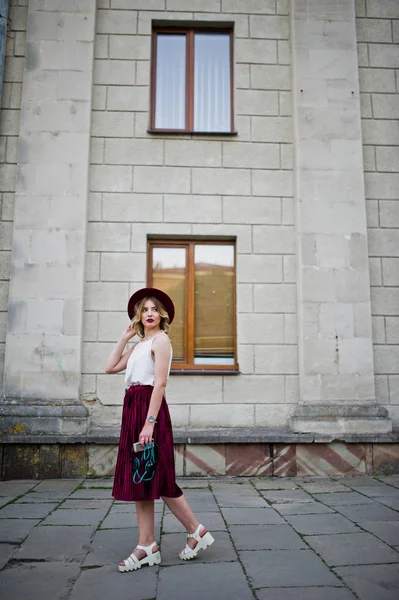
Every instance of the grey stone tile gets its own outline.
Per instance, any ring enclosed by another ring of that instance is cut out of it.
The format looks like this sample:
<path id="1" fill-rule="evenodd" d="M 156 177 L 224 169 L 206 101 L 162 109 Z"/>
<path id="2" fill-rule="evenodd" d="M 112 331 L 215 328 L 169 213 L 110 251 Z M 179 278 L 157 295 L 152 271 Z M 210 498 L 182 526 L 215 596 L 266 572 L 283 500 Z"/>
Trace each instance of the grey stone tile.
<path id="1" fill-rule="evenodd" d="M 307 536 L 306 541 L 324 560 L 328 565 L 334 566 L 387 563 L 392 562 L 399 562 L 399 554 L 384 543 L 372 535 L 367 533 L 355 533 L 353 534 L 338 534 L 315 536 Z"/>
<path id="2" fill-rule="evenodd" d="M 136 527 L 137 524 L 136 515 L 135 513 L 130 514 L 124 513 L 115 513 L 107 515 L 107 516 L 102 523 L 100 529 L 110 529 L 125 528 Z M 159 527 L 161 521 L 162 515 L 161 513 L 155 513 L 154 517 L 155 525 Z"/>
<path id="3" fill-rule="evenodd" d="M 0 543 L 0 571 L 6 565 L 8 561 L 12 556 L 14 552 L 18 547 L 17 545 L 8 544 L 4 543 Z"/>
<path id="4" fill-rule="evenodd" d="M 392 546 L 399 543 L 399 521 L 388 521 L 384 522 L 374 521 L 363 521 L 358 524 L 368 531 L 373 534 L 386 543 Z"/>
<path id="5" fill-rule="evenodd" d="M 339 493 L 321 494 L 315 494 L 314 497 L 319 501 L 329 506 L 344 506 L 351 505 L 372 504 L 374 501 L 370 498 L 356 492 L 347 492 L 343 493 L 337 492 Z"/>
<path id="6" fill-rule="evenodd" d="M 209 485 L 212 483 L 213 479 L 205 477 L 206 478 L 177 478 L 177 484 L 185 491 L 191 488 L 209 488 Z"/>
<path id="7" fill-rule="evenodd" d="M 71 581 L 75 580 L 79 574 L 79 564 L 72 562 L 66 564 L 55 562 L 48 562 L 44 563 L 17 564 L 1 572 L 0 585 L 0 597 L 15 600 L 41 600 L 45 598 L 51 598 L 51 600 L 60 600 L 66 597 L 70 587 Z"/>
<path id="8" fill-rule="evenodd" d="M 386 484 L 399 488 L 399 475 L 394 475 L 390 476 L 384 476 L 377 478 Z"/>
<path id="9" fill-rule="evenodd" d="M 340 580 L 327 568 L 316 554 L 310 550 L 276 550 L 274 551 L 253 551 L 251 552 L 241 551 L 240 556 L 250 580 L 255 588 L 262 587 L 329 586 L 340 586 Z"/>
<path id="10" fill-rule="evenodd" d="M 372 498 L 387 497 L 395 497 L 399 498 L 399 489 L 386 485 L 382 485 L 363 486 L 359 486 L 359 491 L 363 494 L 367 496 Z"/>
<path id="11" fill-rule="evenodd" d="M 67 499 L 61 504 L 60 504 L 59 508 L 66 509 L 103 509 L 106 511 L 111 507 L 112 503 L 112 499 L 106 500 L 81 499 L 77 499 L 71 500 Z"/>
<path id="12" fill-rule="evenodd" d="M 159 577 L 157 600 L 203 600 L 207 598 L 211 600 L 253 600 L 253 596 L 239 562 L 213 564 L 193 563 L 161 569 Z"/>
<path id="13" fill-rule="evenodd" d="M 31 531 L 40 521 L 36 519 L 0 519 L 0 542 L 15 543 L 21 543 L 28 536 Z"/>
<path id="14" fill-rule="evenodd" d="M 323 514 L 332 513 L 336 512 L 331 508 L 319 502 L 309 502 L 311 503 L 291 504 L 276 504 L 272 507 L 276 510 L 283 515 L 306 514 Z"/>
<path id="15" fill-rule="evenodd" d="M 276 478 L 260 478 L 258 479 L 253 479 L 251 480 L 254 486 L 259 490 L 293 490 L 298 488 L 297 482 L 293 480 L 288 479 Z"/>
<path id="16" fill-rule="evenodd" d="M 263 550 L 286 549 L 296 549 L 307 548 L 306 544 L 290 526 L 285 525 L 261 525 L 231 526 L 230 531 L 235 547 L 239 550 Z"/>
<path id="17" fill-rule="evenodd" d="M 108 499 L 112 498 L 110 489 L 97 489 L 95 488 L 85 489 L 82 488 L 69 495 L 69 499 L 81 498 L 104 499 Z"/>
<path id="18" fill-rule="evenodd" d="M 59 503 L 46 503 L 40 504 L 36 503 L 28 504 L 21 504 L 13 503 L 0 510 L 0 519 L 6 518 L 36 519 L 42 519 L 48 515 Z"/>
<path id="19" fill-rule="evenodd" d="M 135 502 L 124 502 L 114 501 L 114 502 L 111 508 L 111 513 L 124 513 L 135 514 L 136 510 Z M 156 500 L 154 503 L 154 512 L 164 512 L 165 506 L 162 500 Z"/>
<path id="20" fill-rule="evenodd" d="M 4 507 L 6 505 L 14 500 L 15 496 L 3 496 L 1 497 L 0 498 L 0 508 Z"/>
<path id="21" fill-rule="evenodd" d="M 93 530 L 92 526 L 69 527 L 67 526 L 41 526 L 34 529 L 14 556 L 19 560 L 35 559 L 58 561 L 81 561 L 86 555 Z"/>
<path id="22" fill-rule="evenodd" d="M 339 483 L 341 483 L 348 487 L 356 486 L 355 487 L 363 486 L 380 485 L 379 480 L 373 477 L 365 475 L 357 476 L 352 477 L 348 476 L 334 479 Z"/>
<path id="23" fill-rule="evenodd" d="M 333 587 L 295 587 L 293 588 L 265 588 L 256 590 L 256 597 L 260 600 L 341 600 L 356 600 L 356 599 L 352 592 L 345 588 Z"/>
<path id="24" fill-rule="evenodd" d="M 307 492 L 311 494 L 331 493 L 338 492 L 350 492 L 350 489 L 344 485 L 340 483 L 328 480 L 321 480 L 316 482 L 311 482 L 300 484 L 301 487 Z"/>
<path id="25" fill-rule="evenodd" d="M 338 511 L 346 516 L 350 519 L 356 522 L 365 521 L 388 521 L 399 520 L 399 513 L 394 510 L 379 503 L 376 502 L 372 504 L 353 506 L 341 506 L 337 507 Z"/>
<path id="26" fill-rule="evenodd" d="M 199 522 L 203 524 L 210 532 L 215 531 L 222 531 L 226 530 L 226 526 L 220 512 L 208 512 L 206 513 L 197 513 L 196 516 Z M 163 533 L 185 532 L 183 525 L 169 512 L 164 517 L 162 525 Z"/>
<path id="27" fill-rule="evenodd" d="M 237 508 L 220 508 L 228 525 L 265 524 L 286 524 L 282 518 L 274 509 L 268 508 L 249 508 L 245 510 Z"/>
<path id="28" fill-rule="evenodd" d="M 399 511 L 399 497 L 397 496 L 387 496 L 381 497 L 381 496 L 376 498 L 376 500 L 380 503 L 393 509 L 397 511 Z"/>
<path id="29" fill-rule="evenodd" d="M 43 492 L 41 493 L 32 491 L 26 494 L 14 502 L 24 504 L 28 503 L 59 503 L 64 500 L 67 495 L 63 492 Z"/>
<path id="30" fill-rule="evenodd" d="M 21 494 L 24 494 L 36 486 L 37 486 L 38 482 L 33 480 L 25 482 L 12 480 L 13 481 L 0 481 L 0 496 L 13 497 L 17 496 Z"/>
<path id="31" fill-rule="evenodd" d="M 338 514 L 324 514 L 320 515 L 286 515 L 286 520 L 300 533 L 304 535 L 325 534 L 338 533 L 357 532 L 361 531 L 354 523 L 343 516 Z"/>
<path id="32" fill-rule="evenodd" d="M 214 532 L 213 535 L 215 541 L 212 545 L 205 549 L 200 551 L 195 559 L 195 563 L 218 563 L 237 560 L 237 555 L 227 532 Z M 163 534 L 161 540 L 161 548 L 162 566 L 187 564 L 190 561 L 182 561 L 178 555 L 180 551 L 186 545 L 186 536 L 183 534 Z"/>
<path id="33" fill-rule="evenodd" d="M 103 566 L 109 564 L 114 564 L 116 568 L 119 563 L 129 556 L 136 546 L 138 542 L 138 529 L 133 527 L 129 529 L 99 530 L 95 533 L 87 555 L 83 562 L 83 567 Z M 159 542 L 159 533 L 156 538 Z"/>
<path id="34" fill-rule="evenodd" d="M 77 526 L 84 525 L 97 527 L 100 522 L 104 517 L 106 511 L 103 509 L 60 509 L 62 508 L 56 510 L 39 524 L 42 526 L 53 525 Z"/>
<path id="35" fill-rule="evenodd" d="M 113 487 L 113 479 L 86 479 L 82 484 L 84 488 L 105 488 L 112 489 Z"/>
<path id="36" fill-rule="evenodd" d="M 216 497 L 217 503 L 219 507 L 235 507 L 239 508 L 254 507 L 267 507 L 268 505 L 266 501 L 262 496 L 258 495 L 247 495 L 249 496 L 241 495 L 231 495 L 227 494 L 221 495 L 221 494 Z"/>
<path id="37" fill-rule="evenodd" d="M 399 570 L 398 565 L 391 564 L 389 565 L 375 565 L 342 567 L 335 569 L 337 573 L 345 582 L 358 596 L 362 600 L 397 600 L 399 595 Z"/>
<path id="38" fill-rule="evenodd" d="M 303 490 L 299 489 L 294 490 L 262 491 L 262 495 L 267 499 L 267 501 L 273 504 L 276 503 L 280 504 L 281 503 L 304 503 L 313 502 L 313 498 Z"/>
<path id="39" fill-rule="evenodd" d="M 53 492 L 60 493 L 62 492 L 66 495 L 68 495 L 75 490 L 77 486 L 81 485 L 83 481 L 82 479 L 46 479 L 37 484 L 35 488 L 35 492 L 41 493 L 48 492 L 52 493 Z"/>
<path id="40" fill-rule="evenodd" d="M 117 598 L 117 600 L 146 600 L 150 598 L 155 598 L 156 593 L 157 575 L 159 567 L 155 566 L 150 567 L 145 566 L 136 571 L 132 572 L 120 573 L 117 568 L 117 564 L 113 565 L 108 565 L 94 569 L 87 569 L 83 570 L 79 578 L 75 584 L 71 593 L 68 597 L 68 600 L 98 600 L 98 598 Z"/>

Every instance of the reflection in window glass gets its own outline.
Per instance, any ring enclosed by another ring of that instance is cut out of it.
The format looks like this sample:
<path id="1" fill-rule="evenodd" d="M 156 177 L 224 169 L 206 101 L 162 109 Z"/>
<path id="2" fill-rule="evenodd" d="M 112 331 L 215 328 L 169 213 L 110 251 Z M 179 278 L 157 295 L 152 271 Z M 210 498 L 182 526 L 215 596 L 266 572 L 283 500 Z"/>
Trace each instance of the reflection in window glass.
<path id="1" fill-rule="evenodd" d="M 175 318 L 170 330 L 170 336 L 173 348 L 173 361 L 184 361 L 185 306 L 186 284 L 185 280 L 186 270 L 186 248 L 162 247 L 154 247 L 152 260 L 153 268 L 153 276 L 152 281 L 153 287 L 161 289 L 170 296 L 175 306 Z"/>
<path id="2" fill-rule="evenodd" d="M 156 68 L 156 95 L 155 118 L 155 127 L 161 129 L 184 129 L 186 119 L 185 108 L 186 96 L 186 36 L 182 35 L 158 34 L 157 39 Z"/>
<path id="3" fill-rule="evenodd" d="M 216 245 L 196 244 L 194 252 L 195 271 L 194 282 L 195 289 L 194 322 L 194 364 L 209 364 L 234 365 L 234 245 Z"/>

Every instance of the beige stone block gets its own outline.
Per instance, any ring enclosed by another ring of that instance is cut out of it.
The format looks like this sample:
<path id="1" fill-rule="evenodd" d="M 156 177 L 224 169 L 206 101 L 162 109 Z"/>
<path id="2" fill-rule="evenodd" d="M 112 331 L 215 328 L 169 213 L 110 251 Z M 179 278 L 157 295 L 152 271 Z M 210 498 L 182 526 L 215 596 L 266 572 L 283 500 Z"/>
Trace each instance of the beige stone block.
<path id="1" fill-rule="evenodd" d="M 237 256 L 237 281 L 240 283 L 278 283 L 282 281 L 282 260 L 281 256 L 272 256 L 252 255 L 246 254 Z"/>
<path id="2" fill-rule="evenodd" d="M 276 41 L 263 39 L 237 39 L 236 42 L 236 51 L 235 49 L 236 61 L 239 63 L 266 64 L 277 64 L 277 46 Z M 261 38 L 265 38 L 264 34 Z"/>
<path id="3" fill-rule="evenodd" d="M 207 376 L 195 375 L 190 377 L 177 375 L 171 375 L 169 379 L 166 394 L 169 405 L 181 404 L 194 405 L 201 404 L 210 405 L 222 403 L 222 398 L 223 384 L 222 377 L 218 376 Z M 210 412 L 207 407 L 204 412 Z"/>
<path id="4" fill-rule="evenodd" d="M 253 243 L 254 253 L 269 254 L 295 254 L 295 232 L 293 226 L 280 226 L 258 225 L 254 225 L 253 230 Z"/>
<path id="5" fill-rule="evenodd" d="M 166 235 L 179 235 L 186 236 L 192 234 L 192 226 L 188 224 L 181 224 L 157 223 L 132 223 L 131 228 L 131 250 L 135 252 L 147 252 L 147 235 L 152 235 L 162 237 Z"/>
<path id="6" fill-rule="evenodd" d="M 392 22 L 393 38 L 393 42 L 395 43 L 399 43 L 399 20 L 396 20 Z"/>
<path id="7" fill-rule="evenodd" d="M 397 95 L 389 94 L 372 94 L 373 108 L 373 114 L 374 118 L 379 119 L 399 119 L 399 104 L 397 101 Z M 395 58 L 396 62 L 399 59 Z"/>
<path id="8" fill-rule="evenodd" d="M 331 269 L 327 269 L 308 267 L 304 267 L 302 270 L 302 286 L 303 302 L 320 302 L 331 301 L 331 299 L 335 298 L 335 290 L 334 275 Z"/>
<path id="9" fill-rule="evenodd" d="M 13 222 L 6 222 L 2 221 L 4 222 L 0 222 L 0 250 L 11 250 L 12 243 L 13 229 Z"/>
<path id="10" fill-rule="evenodd" d="M 12 221 L 14 218 L 14 206 L 15 194 L 12 192 L 4 192 L 3 197 L 1 215 L 1 220 L 6 221 Z"/>
<path id="11" fill-rule="evenodd" d="M 388 376 L 384 375 L 375 375 L 375 381 L 376 399 L 377 403 L 384 403 L 389 404 L 389 393 L 388 380 Z"/>
<path id="12" fill-rule="evenodd" d="M 399 344 L 399 317 L 386 317 L 386 330 L 387 340 L 386 340 L 388 344 Z M 399 367 L 398 370 L 399 372 Z"/>
<path id="13" fill-rule="evenodd" d="M 288 41 L 282 40 L 278 40 L 277 42 L 278 58 L 278 62 L 279 64 L 290 65 L 291 63 L 291 49 L 290 42 Z M 291 81 L 290 81 L 288 90 L 289 89 L 291 89 Z"/>
<path id="14" fill-rule="evenodd" d="M 253 313 L 253 288 L 252 284 L 237 284 L 237 313 Z"/>
<path id="15" fill-rule="evenodd" d="M 133 168 L 130 166 L 126 166 L 92 165 L 90 168 L 90 191 L 113 192 L 132 192 Z"/>
<path id="16" fill-rule="evenodd" d="M 279 114 L 281 117 L 286 116 L 291 116 L 292 114 L 292 93 L 290 92 L 279 91 L 278 93 L 279 103 Z"/>
<path id="17" fill-rule="evenodd" d="M 261 376 L 263 375 L 249 376 L 240 375 L 236 377 L 224 377 L 224 401 L 230 403 L 255 404 L 273 404 L 285 402 L 285 381 L 283 375 Z"/>
<path id="18" fill-rule="evenodd" d="M 96 138 L 92 137 L 90 141 L 90 164 L 104 164 L 104 138 Z"/>
<path id="19" fill-rule="evenodd" d="M 395 200 L 390 201 L 380 201 L 379 206 L 380 226 L 389 228 L 390 227 L 395 227 L 395 225 L 399 224 L 399 203 Z"/>
<path id="20" fill-rule="evenodd" d="M 114 374 L 110 375 L 106 374 L 99 374 L 97 377 L 97 397 L 100 401 L 102 405 L 120 405 L 123 401 L 125 391 L 124 374 Z"/>
<path id="21" fill-rule="evenodd" d="M 250 171 L 242 169 L 226 169 L 196 168 L 192 170 L 192 192 L 195 194 L 242 195 L 249 195 L 251 191 L 250 188 Z"/>
<path id="22" fill-rule="evenodd" d="M 11 164 L 0 164 L 0 191 L 11 192 L 15 191 L 15 186 L 17 170 L 17 165 Z"/>
<path id="23" fill-rule="evenodd" d="M 156 10 L 165 11 L 165 0 L 111 0 L 111 8 L 116 9 L 125 9 L 132 10 L 130 9 L 141 10 Z"/>
<path id="24" fill-rule="evenodd" d="M 223 222 L 228 223 L 269 224 L 279 224 L 281 221 L 281 199 L 268 197 L 253 197 L 249 203 L 247 197 L 231 196 L 223 198 Z"/>
<path id="25" fill-rule="evenodd" d="M 19 138 L 15 136 L 16 137 L 8 137 L 7 139 L 6 162 L 15 164 L 19 161 L 18 160 Z"/>
<path id="26" fill-rule="evenodd" d="M 376 147 L 376 152 L 377 170 L 380 171 L 399 172 L 399 147 Z"/>
<path id="27" fill-rule="evenodd" d="M 26 310 L 26 320 L 25 331 L 29 331 L 31 333 L 60 334 L 62 329 L 64 304 L 62 300 L 38 299 L 31 299 L 27 301 Z"/>
<path id="28" fill-rule="evenodd" d="M 36 10 L 30 4 L 29 23 L 29 38 L 32 40 L 73 40 L 92 42 L 94 38 L 94 24 L 95 16 L 94 3 L 90 1 L 91 5 L 90 10 L 78 10 L 83 7 L 81 2 L 80 7 L 74 6 L 72 2 L 66 2 L 61 8 L 57 3 L 50 0 L 44 8 L 43 1 L 40 6 L 38 5 Z M 61 11 L 62 19 L 60 16 L 59 11 Z"/>
<path id="29" fill-rule="evenodd" d="M 371 305 L 369 300 L 365 302 L 355 303 L 353 306 L 355 322 L 355 336 L 362 338 L 372 338 L 371 309 Z"/>
<path id="30" fill-rule="evenodd" d="M 364 144 L 387 145 L 392 145 L 399 144 L 399 124 L 395 121 L 370 119 L 362 119 L 362 135 Z"/>
<path id="31" fill-rule="evenodd" d="M 389 388 L 390 405 L 395 405 L 399 404 L 399 375 L 390 375 L 388 376 Z"/>
<path id="32" fill-rule="evenodd" d="M 211 411 L 207 410 L 200 404 L 191 406 L 190 423 L 191 427 L 252 427 L 254 426 L 254 406 L 251 404 L 245 405 L 241 405 L 225 403 L 213 406 Z"/>
<path id="33" fill-rule="evenodd" d="M 337 269 L 334 273 L 335 285 L 335 299 L 339 302 L 367 302 L 369 299 L 369 287 L 370 287 L 368 270 L 350 269 L 343 269 L 339 271 Z"/>
<path id="34" fill-rule="evenodd" d="M 215 12 L 219 13 L 221 9 L 221 0 L 190 0 L 190 4 L 188 6 L 186 0 L 166 0 L 166 9 L 168 10 L 177 11 L 181 10 L 183 11 L 190 10 L 202 12 Z"/>
<path id="35" fill-rule="evenodd" d="M 138 87 L 119 85 L 113 85 L 108 87 L 107 98 L 107 110 L 124 111 L 147 111 L 149 106 L 149 87 Z M 147 113 L 145 116 L 148 121 Z M 129 63 L 133 67 L 133 63 Z M 148 124 L 146 126 L 147 129 Z"/>
<path id="36" fill-rule="evenodd" d="M 287 225 L 294 225 L 296 221 L 295 216 L 295 205 L 294 198 L 282 198 L 282 224 Z"/>
<path id="37" fill-rule="evenodd" d="M 391 39 L 391 25 L 389 21 L 384 19 L 356 18 L 356 35 L 358 42 L 373 42 L 382 43 Z"/>
<path id="38" fill-rule="evenodd" d="M 134 168 L 134 182 L 133 186 L 134 192 L 157 193 L 171 193 L 182 194 L 190 192 L 190 170 L 187 168 L 161 167 L 138 166 Z"/>
<path id="39" fill-rule="evenodd" d="M 7 280 L 10 278 L 11 260 L 11 251 L 0 251 L 0 280 Z"/>
<path id="40" fill-rule="evenodd" d="M 235 65 L 234 83 L 235 82 L 236 89 L 250 89 L 250 65 L 241 63 Z"/>
<path id="41" fill-rule="evenodd" d="M 251 88 L 259 90 L 291 90 L 291 70 L 289 66 L 284 66 L 279 64 L 277 65 L 251 65 L 250 69 L 251 77 Z"/>
<path id="42" fill-rule="evenodd" d="M 121 333 L 125 330 L 129 323 L 127 312 L 126 311 L 120 312 L 102 312 L 98 313 L 98 342 L 116 342 L 119 340 Z M 97 314 L 97 313 L 85 313 L 88 314 Z"/>
<path id="43" fill-rule="evenodd" d="M 382 265 L 380 257 L 373 257 L 369 259 L 369 262 L 370 284 L 373 286 L 382 286 Z"/>
<path id="44" fill-rule="evenodd" d="M 98 340 L 98 312 L 87 312 L 87 310 L 84 314 L 83 323 L 83 342 L 94 342 Z M 111 341 L 111 340 L 105 340 L 107 341 Z M 104 340 L 100 340 L 101 341 L 106 341 Z"/>
<path id="45" fill-rule="evenodd" d="M 254 374 L 254 350 L 255 346 L 251 345 L 238 344 L 237 350 L 238 354 L 238 361 L 239 369 L 242 374 Z"/>
<path id="46" fill-rule="evenodd" d="M 104 193 L 102 203 L 102 217 L 105 221 L 110 222 L 115 221 L 124 223 L 138 221 L 144 219 L 149 222 L 162 220 L 162 195 L 153 194 L 130 194 Z"/>
<path id="47" fill-rule="evenodd" d="M 96 32 L 100 34 L 129 34 L 129 35 L 137 33 L 137 12 L 132 10 L 128 11 L 106 10 L 100 10 L 97 12 L 96 25 Z"/>
<path id="48" fill-rule="evenodd" d="M 370 229 L 368 233 L 369 251 L 369 256 L 383 256 L 392 257 L 399 256 L 399 229 Z"/>
<path id="49" fill-rule="evenodd" d="M 293 345 L 289 345 L 285 346 L 281 345 L 260 345 L 255 347 L 255 374 L 269 374 L 273 375 L 284 374 L 298 374 L 298 362 L 297 347 Z"/>
<path id="50" fill-rule="evenodd" d="M 375 315 L 397 316 L 399 304 L 399 289 L 394 287 L 390 288 L 374 287 L 371 290 L 371 298 L 372 314 Z"/>
<path id="51" fill-rule="evenodd" d="M 169 405 L 169 410 L 171 415 L 171 419 L 174 427 L 188 427 L 189 423 L 190 407 L 182 405 Z"/>
<path id="52" fill-rule="evenodd" d="M 373 67 L 381 67 L 384 69 L 393 68 L 397 68 L 399 61 L 399 47 L 395 44 L 385 44 L 380 43 L 376 44 L 369 44 L 370 66 Z"/>
<path id="53" fill-rule="evenodd" d="M 273 314 L 238 314 L 237 325 L 238 339 L 240 343 L 252 343 L 256 344 L 271 343 L 283 343 L 284 331 L 283 315 Z"/>
<path id="54" fill-rule="evenodd" d="M 56 102 L 47 100 L 29 100 L 24 103 L 24 110 L 21 119 L 21 125 L 31 131 L 55 133 L 64 131 L 88 133 L 90 118 L 90 106 L 88 102 L 82 101 L 60 100 Z"/>
<path id="55" fill-rule="evenodd" d="M 383 258 L 382 261 L 383 285 L 388 286 L 399 286 L 399 258 Z"/>
<path id="56" fill-rule="evenodd" d="M 283 340 L 284 344 L 298 344 L 298 331 L 297 314 L 284 314 L 284 338 Z"/>
<path id="57" fill-rule="evenodd" d="M 2 311 L 6 311 L 8 310 L 9 288 L 9 281 L 3 281 L 0 287 L 0 310 Z"/>
<path id="58" fill-rule="evenodd" d="M 221 198 L 218 196 L 191 196 L 171 195 L 169 196 L 164 196 L 164 221 L 169 222 L 206 223 L 204 222 L 215 223 L 221 222 L 222 218 L 221 203 Z"/>
<path id="59" fill-rule="evenodd" d="M 297 271 L 296 256 L 292 255 L 284 255 L 283 258 L 283 279 L 284 283 L 296 283 L 297 275 Z"/>
<path id="60" fill-rule="evenodd" d="M 366 210 L 367 226 L 368 228 L 375 227 L 379 227 L 379 204 L 377 200 L 366 200 Z"/>
<path id="61" fill-rule="evenodd" d="M 370 338 L 354 338 L 352 339 L 347 339 L 339 340 L 339 372 L 345 374 L 350 374 L 355 373 L 361 375 L 373 374 L 373 346 Z"/>
<path id="62" fill-rule="evenodd" d="M 112 59 L 145 60 L 149 60 L 151 52 L 151 38 L 147 36 L 117 35 L 110 35 L 109 40 L 109 57 Z"/>
<path id="63" fill-rule="evenodd" d="M 290 31 L 289 20 L 287 16 L 250 16 L 250 38 L 259 38 L 263 39 L 267 38 L 271 40 L 276 39 L 290 39 Z"/>
<path id="64" fill-rule="evenodd" d="M 136 86 L 143 86 L 148 87 L 150 84 L 150 61 L 141 60 L 136 62 Z"/>
<path id="65" fill-rule="evenodd" d="M 95 111 L 92 115 L 92 135 L 102 137 L 100 136 L 109 137 L 133 137 L 134 119 L 134 113 L 128 112 L 99 112 Z"/>
<path id="66" fill-rule="evenodd" d="M 88 208 L 88 221 L 102 221 L 102 193 L 89 193 Z"/>
<path id="67" fill-rule="evenodd" d="M 103 282 L 99 283 L 95 282 L 87 282 L 85 285 L 85 310 L 90 311 L 101 311 L 105 310 L 114 311 L 125 311 L 126 309 L 129 298 L 129 287 L 127 283 L 113 282 Z"/>
<path id="68" fill-rule="evenodd" d="M 280 156 L 278 144 L 269 144 L 243 143 L 238 142 L 234 144 L 228 143 L 223 144 L 223 166 L 233 168 L 270 169 L 279 168 L 280 164 Z"/>
<path id="69" fill-rule="evenodd" d="M 315 233 L 322 232 L 324 236 L 329 235 L 353 235 L 356 233 L 364 234 L 366 226 L 364 210 L 360 204 L 345 202 L 333 202 L 329 203 L 315 200 L 302 203 L 301 209 L 302 231 L 309 233 Z"/>
<path id="70" fill-rule="evenodd" d="M 4 81 L 8 83 L 19 82 L 20 84 L 23 80 L 24 62 L 24 57 L 12 57 L 6 56 L 4 63 Z"/>
<path id="71" fill-rule="evenodd" d="M 278 105 L 278 92 L 274 91 L 242 90 L 237 90 L 236 94 L 237 108 L 237 115 L 260 115 L 264 116 L 271 115 L 278 115 L 279 110 Z"/>
<path id="72" fill-rule="evenodd" d="M 139 281 L 145 279 L 146 271 L 146 255 L 143 253 L 121 253 L 113 252 L 107 253 L 103 252 L 101 256 L 101 281 Z"/>
<path id="73" fill-rule="evenodd" d="M 93 56 L 93 49 L 92 45 L 82 41 L 68 41 L 42 40 L 40 43 L 40 68 L 44 70 L 61 70 L 84 71 L 86 72 L 91 71 Z"/>
<path id="74" fill-rule="evenodd" d="M 211 167 L 220 167 L 222 164 L 222 145 L 220 141 L 201 141 L 195 139 L 191 140 L 165 140 L 165 165 L 176 166 Z"/>
<path id="75" fill-rule="evenodd" d="M 97 86 L 93 86 L 92 107 L 93 111 L 105 111 L 106 107 L 106 96 L 107 90 L 106 86 L 101 86 L 95 85 Z"/>
<path id="76" fill-rule="evenodd" d="M 291 144 L 280 144 L 280 152 L 281 168 L 285 170 L 294 170 L 294 146 Z"/>
<path id="77" fill-rule="evenodd" d="M 258 427 L 267 427 L 269 428 L 286 427 L 289 420 L 295 410 L 296 404 L 285 404 L 284 406 L 280 404 L 270 404 L 266 405 L 261 405 L 255 406 L 255 425 Z"/>
<path id="78" fill-rule="evenodd" d="M 397 374 L 399 370 L 399 345 L 392 345 L 388 346 L 380 345 L 376 345 L 374 348 L 375 374 Z"/>
<path id="79" fill-rule="evenodd" d="M 128 252 L 130 248 L 130 225 L 127 223 L 96 223 L 89 223 L 88 228 L 87 247 L 88 251 L 97 251 Z"/>
<path id="80" fill-rule="evenodd" d="M 254 289 L 254 306 L 255 312 L 264 313 L 295 313 L 297 307 L 296 288 L 295 284 L 285 284 L 255 284 Z"/>
<path id="81" fill-rule="evenodd" d="M 363 163 L 364 171 L 375 171 L 376 169 L 375 154 L 375 150 L 374 146 L 367 146 L 363 145 Z"/>
<path id="82" fill-rule="evenodd" d="M 395 73 L 393 69 L 381 68 L 359 68 L 359 84 L 361 92 L 394 93 L 396 92 L 395 78 Z"/>
<path id="83" fill-rule="evenodd" d="M 240 13 L 269 14 L 275 14 L 276 9 L 274 0 L 222 0 L 222 12 Z"/>
<path id="84" fill-rule="evenodd" d="M 152 29 L 152 21 L 160 18 L 159 12 L 152 12 L 149 10 L 141 10 L 139 13 L 138 22 L 138 26 L 137 33 L 140 35 L 151 35 Z M 162 16 L 162 20 L 167 21 L 183 21 L 189 19 L 193 17 L 193 13 L 170 11 L 163 11 Z M 202 13 L 201 20 L 205 18 Z M 211 15 L 213 20 L 213 15 Z"/>
<path id="85" fill-rule="evenodd" d="M 291 197 L 293 194 L 293 173 L 290 171 L 279 171 L 263 170 L 261 171 L 256 171 L 252 172 L 252 185 L 253 183 L 252 191 L 255 196 L 276 196 Z"/>
<path id="86" fill-rule="evenodd" d="M 154 139 L 105 139 L 105 164 L 130 165 L 161 165 L 163 162 L 163 141 Z"/>
<path id="87" fill-rule="evenodd" d="M 371 94 L 367 93 L 360 93 L 360 97 L 361 117 L 363 119 L 372 119 L 373 117 L 373 113 L 371 101 Z"/>
<path id="88" fill-rule="evenodd" d="M 94 59 L 105 59 L 109 58 L 108 53 L 109 39 L 109 35 L 95 35 L 94 54 Z"/>

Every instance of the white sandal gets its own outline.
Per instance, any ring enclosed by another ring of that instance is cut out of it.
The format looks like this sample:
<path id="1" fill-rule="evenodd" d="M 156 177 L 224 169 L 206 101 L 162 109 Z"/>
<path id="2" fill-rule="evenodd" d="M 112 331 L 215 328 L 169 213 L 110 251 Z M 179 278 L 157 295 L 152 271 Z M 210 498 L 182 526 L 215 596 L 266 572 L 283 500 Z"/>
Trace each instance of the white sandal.
<path id="1" fill-rule="evenodd" d="M 201 523 L 193 534 L 188 534 L 187 538 L 194 538 L 197 542 L 196 546 L 192 549 L 187 543 L 183 550 L 179 554 L 179 558 L 183 560 L 189 560 L 197 556 L 197 555 L 201 549 L 205 549 L 209 546 L 215 541 L 212 535 L 207 531 L 201 538 L 200 532 L 204 527 Z"/>
<path id="2" fill-rule="evenodd" d="M 118 567 L 120 572 L 134 571 L 135 570 L 140 569 L 142 565 L 147 565 L 152 566 L 161 563 L 161 556 L 159 550 L 154 553 L 152 552 L 152 548 L 157 544 L 155 540 L 151 545 L 147 546 L 137 545 L 136 549 L 144 550 L 146 553 L 146 557 L 139 559 L 132 553 L 128 558 L 123 561 L 124 565 L 119 564 Z"/>

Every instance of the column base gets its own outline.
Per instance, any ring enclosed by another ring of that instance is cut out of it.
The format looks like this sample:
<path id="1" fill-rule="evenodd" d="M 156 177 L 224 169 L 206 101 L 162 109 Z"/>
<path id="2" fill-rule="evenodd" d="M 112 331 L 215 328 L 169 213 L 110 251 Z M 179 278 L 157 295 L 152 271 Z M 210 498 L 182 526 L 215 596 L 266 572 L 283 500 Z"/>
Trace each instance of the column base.
<path id="1" fill-rule="evenodd" d="M 392 422 L 385 407 L 376 404 L 362 405 L 322 404 L 301 405 L 297 407 L 290 421 L 290 426 L 293 432 L 325 434 L 332 435 L 353 434 L 357 435 L 362 434 L 383 434 L 392 432 Z"/>
<path id="2" fill-rule="evenodd" d="M 58 400 L 17 399 L 7 398 L 0 401 L 0 439 L 10 436 L 17 435 L 27 436 L 32 435 L 53 435 L 86 434 L 89 426 L 89 417 L 87 408 L 78 400 Z"/>

